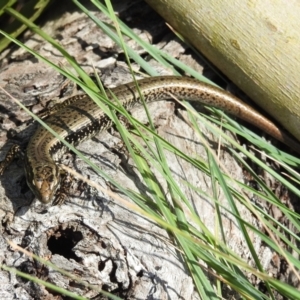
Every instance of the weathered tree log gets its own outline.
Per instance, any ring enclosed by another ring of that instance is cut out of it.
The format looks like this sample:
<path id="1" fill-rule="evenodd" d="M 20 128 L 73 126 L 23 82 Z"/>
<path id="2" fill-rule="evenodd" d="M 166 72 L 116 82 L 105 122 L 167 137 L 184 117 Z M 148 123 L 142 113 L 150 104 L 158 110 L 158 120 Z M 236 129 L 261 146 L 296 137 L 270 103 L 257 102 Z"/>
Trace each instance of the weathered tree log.
<path id="1" fill-rule="evenodd" d="M 174 29 L 180 33 L 258 104 L 300 140 L 300 104 L 298 100 L 300 89 L 299 71 L 300 67 L 299 51 L 300 45 L 300 33 L 298 29 L 300 25 L 300 5 L 297 1 L 269 0 L 261 2 L 241 0 L 237 1 L 233 0 L 225 1 L 215 0 L 211 1 L 205 0 L 200 1 L 194 0 L 146 0 Z"/>

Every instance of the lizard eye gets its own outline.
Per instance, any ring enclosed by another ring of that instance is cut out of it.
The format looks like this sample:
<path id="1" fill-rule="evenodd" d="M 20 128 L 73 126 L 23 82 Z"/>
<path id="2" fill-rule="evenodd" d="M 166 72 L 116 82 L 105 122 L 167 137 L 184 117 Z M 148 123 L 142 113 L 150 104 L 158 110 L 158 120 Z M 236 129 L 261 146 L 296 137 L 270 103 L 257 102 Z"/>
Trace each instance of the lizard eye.
<path id="1" fill-rule="evenodd" d="M 39 183 L 43 181 L 43 179 L 39 177 L 37 178 L 36 178 L 32 181 L 35 186 L 35 182 L 38 182 Z"/>
<path id="2" fill-rule="evenodd" d="M 52 175 L 50 176 L 49 176 L 47 181 L 52 182 L 54 181 L 54 176 Z"/>

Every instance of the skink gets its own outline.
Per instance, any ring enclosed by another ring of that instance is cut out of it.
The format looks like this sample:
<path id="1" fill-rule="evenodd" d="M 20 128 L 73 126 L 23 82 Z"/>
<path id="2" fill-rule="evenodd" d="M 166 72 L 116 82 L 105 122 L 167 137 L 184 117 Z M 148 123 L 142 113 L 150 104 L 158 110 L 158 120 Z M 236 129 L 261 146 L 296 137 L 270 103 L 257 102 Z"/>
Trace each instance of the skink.
<path id="1" fill-rule="evenodd" d="M 268 119 L 246 104 L 231 94 L 218 88 L 188 77 L 164 76 L 160 76 L 139 80 L 138 83 L 139 90 L 134 82 L 122 85 L 107 91 L 108 98 L 113 101 L 118 98 L 121 104 L 127 109 L 131 107 L 137 103 L 141 102 L 140 94 L 146 102 L 150 102 L 175 97 L 182 100 L 195 101 L 205 105 L 216 107 L 232 115 L 240 118 L 254 125 L 273 137 L 289 146 L 300 153 L 300 148 L 299 144 L 287 135 Z M 62 171 L 56 163 L 67 149 L 60 141 L 40 125 L 30 140 L 25 155 L 25 171 L 27 182 L 37 199 L 46 204 L 52 201 L 59 203 L 64 202 L 55 200 L 57 192 L 61 185 Z M 108 129 L 113 123 L 104 113 L 95 102 L 86 95 L 78 98 L 74 97 L 67 100 L 67 104 L 46 119 L 45 122 L 64 139 L 75 146 L 99 132 Z M 0 173 L 2 173 L 10 161 L 13 153 L 17 150 L 15 148 L 0 165 Z"/>

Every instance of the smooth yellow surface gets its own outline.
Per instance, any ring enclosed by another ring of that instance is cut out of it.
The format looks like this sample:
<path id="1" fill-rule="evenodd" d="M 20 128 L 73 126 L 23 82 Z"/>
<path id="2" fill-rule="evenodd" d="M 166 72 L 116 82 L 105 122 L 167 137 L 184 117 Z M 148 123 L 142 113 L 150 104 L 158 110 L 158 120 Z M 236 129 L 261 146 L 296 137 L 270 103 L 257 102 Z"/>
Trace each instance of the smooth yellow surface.
<path id="1" fill-rule="evenodd" d="M 300 89 L 299 73 L 300 69 L 300 1 L 270 0 L 261 1 L 231 0 L 225 1 L 213 0 L 145 0 L 162 15 L 171 26 L 186 38 L 225 74 L 243 90 L 259 105 L 271 115 L 289 131 L 300 140 L 300 104 L 298 100 Z"/>

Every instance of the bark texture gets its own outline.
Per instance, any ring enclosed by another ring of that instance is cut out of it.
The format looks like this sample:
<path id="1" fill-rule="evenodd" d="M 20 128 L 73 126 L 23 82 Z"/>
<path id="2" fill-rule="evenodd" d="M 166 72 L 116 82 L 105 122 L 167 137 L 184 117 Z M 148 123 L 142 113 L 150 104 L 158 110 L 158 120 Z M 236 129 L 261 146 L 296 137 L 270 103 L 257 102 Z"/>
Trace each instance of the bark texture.
<path id="1" fill-rule="evenodd" d="M 38 255 L 96 287 L 111 292 L 123 299 L 199 299 L 192 280 L 183 263 L 181 255 L 166 231 L 133 210 L 129 200 L 120 192 L 119 197 L 128 201 L 127 206 L 111 197 L 112 186 L 99 176 L 79 158 L 67 153 L 60 162 L 79 172 L 106 190 L 98 192 L 77 182 L 73 182 L 67 202 L 60 207 L 41 208 L 37 202 L 30 203 L 34 197 L 27 185 L 21 161 L 12 163 L 0 180 L 0 263 L 34 275 L 51 283 L 90 299 L 100 299 L 100 292 L 84 286 L 47 266 L 42 265 L 10 247 L 5 241 L 9 240 Z M 133 80 L 128 68 L 124 61 L 124 52 L 84 14 L 74 7 L 67 7 L 72 2 L 62 1 L 61 5 L 46 17 L 40 27 L 53 37 L 59 37 L 59 41 L 76 59 L 87 73 L 92 73 L 95 69 L 100 73 L 103 85 L 110 88 Z M 254 263 L 235 218 L 230 214 L 230 206 L 221 188 L 216 192 L 212 189 L 215 185 L 206 174 L 179 157 L 165 150 L 166 162 L 169 166 L 179 187 L 206 226 L 213 234 L 217 234 L 215 197 L 224 208 L 221 213 L 221 220 L 227 244 L 236 254 L 254 267 Z M 21 101 L 35 113 L 52 104 L 54 99 L 69 96 L 75 86 L 69 86 L 67 80 L 21 49 L 8 49 L 0 55 L 0 85 Z M 151 196 L 151 192 L 144 183 L 118 134 L 110 129 L 83 143 L 78 148 L 94 163 L 123 186 L 137 193 Z M 166 28 L 162 19 L 143 2 L 119 0 L 114 2 L 114 8 L 121 19 L 128 22 L 139 37 L 154 44 L 158 48 L 201 72 L 203 67 Z M 149 104 L 149 111 L 158 134 L 186 154 L 208 165 L 206 151 L 185 110 L 173 103 L 161 101 Z M 36 128 L 36 124 L 22 127 L 31 118 L 5 95 L 0 92 L 0 161 L 4 157 L 13 142 L 24 148 Z M 200 131 L 215 150 L 221 142 L 219 153 L 219 163 L 228 176 L 228 184 L 235 189 L 236 193 L 252 200 L 259 201 L 251 192 L 244 191 L 236 182 L 251 183 L 252 177 L 246 178 L 246 174 L 219 136 L 212 134 L 203 122 L 199 122 Z M 0 299 L 63 299 L 63 297 L 46 288 L 4 271 L 0 271 Z M 275 277 L 287 282 L 291 276 L 284 260 L 278 258 L 274 264 L 274 252 L 251 231 L 251 239 L 265 269 Z M 65 63 L 60 53 L 38 36 L 28 32 L 25 36 L 26 44 L 55 63 Z M 238 200 L 236 206 L 245 221 L 262 230 L 257 218 Z M 281 222 L 289 223 L 275 208 L 264 202 L 260 205 Z M 141 105 L 130 112 L 144 124 L 149 122 Z M 170 196 L 166 179 L 157 171 L 154 175 L 167 196 Z M 239 299 L 240 295 L 223 285 L 223 299 Z M 166 70 L 153 59 L 148 60 L 160 75 L 171 75 L 170 70 Z M 271 176 L 265 180 L 272 190 L 280 191 L 277 182 Z M 106 22 L 110 21 L 90 3 L 89 9 L 99 18 Z M 147 52 L 134 42 L 129 41 L 132 48 L 145 57 Z M 250 273 L 248 279 L 259 288 L 262 283 Z M 139 79 L 140 67 L 133 63 Z"/>

